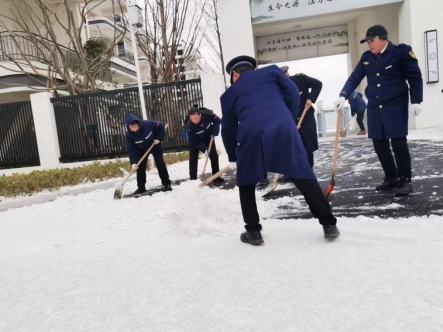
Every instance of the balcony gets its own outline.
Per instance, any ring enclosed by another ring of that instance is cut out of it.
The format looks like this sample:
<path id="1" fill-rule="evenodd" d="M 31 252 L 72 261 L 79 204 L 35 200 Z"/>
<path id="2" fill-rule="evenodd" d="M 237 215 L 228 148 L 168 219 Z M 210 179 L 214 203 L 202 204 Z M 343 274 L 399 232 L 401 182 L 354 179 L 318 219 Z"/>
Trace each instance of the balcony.
<path id="1" fill-rule="evenodd" d="M 53 58 L 50 49 L 54 49 L 54 43 L 51 41 L 36 34 L 31 34 L 24 32 L 0 32 L 0 61 L 8 61 L 12 63 L 17 60 L 24 64 L 28 61 L 33 61 L 47 65 L 54 63 L 49 59 Z M 62 68 L 67 68 L 74 73 L 80 62 L 79 58 L 74 51 L 61 45 L 57 45 L 55 55 L 55 65 Z M 112 77 L 110 68 L 100 74 L 97 78 L 98 79 L 104 82 L 112 82 Z"/>
<path id="2" fill-rule="evenodd" d="M 114 43 L 110 40 L 105 38 L 98 37 L 94 37 L 96 38 L 90 38 L 96 40 L 100 40 L 106 43 L 108 49 L 109 48 L 113 48 L 113 53 L 115 57 L 130 64 L 135 65 L 134 54 L 130 52 L 125 49 L 122 49 L 117 46 L 119 45 Z"/>

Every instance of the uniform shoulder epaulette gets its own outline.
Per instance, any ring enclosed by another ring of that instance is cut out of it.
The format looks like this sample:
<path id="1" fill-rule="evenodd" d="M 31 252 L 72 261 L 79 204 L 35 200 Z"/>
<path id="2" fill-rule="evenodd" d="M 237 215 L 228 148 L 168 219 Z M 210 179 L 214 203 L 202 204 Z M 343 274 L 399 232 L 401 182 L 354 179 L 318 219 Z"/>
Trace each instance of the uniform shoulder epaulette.
<path id="1" fill-rule="evenodd" d="M 295 74 L 295 76 L 305 76 L 305 74 L 303 73 L 299 73 Z"/>

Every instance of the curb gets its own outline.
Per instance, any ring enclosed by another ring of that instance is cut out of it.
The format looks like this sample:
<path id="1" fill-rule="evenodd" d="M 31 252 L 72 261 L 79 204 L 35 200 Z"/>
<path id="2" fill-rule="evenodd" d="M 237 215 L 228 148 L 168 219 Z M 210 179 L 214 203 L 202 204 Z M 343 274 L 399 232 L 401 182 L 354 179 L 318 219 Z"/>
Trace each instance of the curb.
<path id="1" fill-rule="evenodd" d="M 43 193 L 39 193 L 33 196 L 27 197 L 22 197 L 9 200 L 4 202 L 0 202 L 0 213 L 11 209 L 15 209 L 27 206 L 49 202 L 56 200 L 58 197 L 62 197 L 68 195 L 76 196 L 81 194 L 93 192 L 93 191 L 106 189 L 115 188 L 117 184 L 121 183 L 123 179 L 119 178 L 120 179 L 114 179 L 87 185 L 82 187 L 81 184 L 77 187 L 61 189 L 55 192 Z M 129 178 L 127 183 L 131 182 L 135 180 L 135 178 Z"/>

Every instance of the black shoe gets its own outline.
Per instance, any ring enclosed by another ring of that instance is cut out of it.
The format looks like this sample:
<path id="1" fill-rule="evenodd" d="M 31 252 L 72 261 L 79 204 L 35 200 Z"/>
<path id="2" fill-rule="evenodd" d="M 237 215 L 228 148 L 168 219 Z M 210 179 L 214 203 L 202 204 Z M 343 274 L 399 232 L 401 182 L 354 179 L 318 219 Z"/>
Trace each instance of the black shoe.
<path id="1" fill-rule="evenodd" d="M 166 184 L 168 185 L 164 185 L 163 191 L 166 191 L 164 192 L 168 191 L 172 191 L 172 189 L 171 184 Z"/>
<path id="2" fill-rule="evenodd" d="M 395 192 L 396 190 L 396 196 L 406 196 L 412 193 L 412 189 L 411 180 L 410 178 L 400 178 L 396 186 Z"/>
<path id="3" fill-rule="evenodd" d="M 139 188 L 132 194 L 135 195 L 142 194 L 146 192 L 146 188 L 142 187 L 144 188 Z"/>
<path id="4" fill-rule="evenodd" d="M 384 178 L 383 182 L 380 185 L 376 186 L 376 190 L 379 191 L 384 191 L 391 190 L 396 187 L 398 182 L 398 178 Z"/>
<path id="5" fill-rule="evenodd" d="M 213 182 L 215 184 L 220 184 L 225 182 L 225 180 L 223 178 L 219 177 L 220 178 L 216 178 Z"/>
<path id="6" fill-rule="evenodd" d="M 325 239 L 329 240 L 337 238 L 340 234 L 339 229 L 335 226 L 337 225 L 329 225 L 327 226 L 323 226 L 324 233 Z"/>
<path id="7" fill-rule="evenodd" d="M 256 232 L 247 232 L 249 231 L 242 233 L 240 238 L 243 243 L 246 243 L 257 246 L 261 245 L 265 242 L 264 241 L 261 235 L 260 231 Z"/>

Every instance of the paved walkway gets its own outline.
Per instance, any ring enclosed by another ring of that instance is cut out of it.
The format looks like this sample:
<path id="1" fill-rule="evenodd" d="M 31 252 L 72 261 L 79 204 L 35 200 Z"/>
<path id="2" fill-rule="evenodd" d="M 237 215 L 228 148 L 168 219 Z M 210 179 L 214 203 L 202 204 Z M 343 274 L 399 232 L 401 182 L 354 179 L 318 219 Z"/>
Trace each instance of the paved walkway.
<path id="1" fill-rule="evenodd" d="M 335 189 L 329 198 L 335 215 L 341 217 L 354 217 L 359 215 L 370 216 L 377 216 L 381 218 L 438 215 L 443 215 L 443 141 L 416 140 L 408 142 L 412 157 L 413 179 L 413 194 L 406 197 L 396 197 L 393 192 L 376 192 L 374 187 L 382 181 L 383 173 L 380 164 L 372 146 L 372 141 L 365 137 L 353 137 L 341 139 L 340 145 Z M 320 142 L 320 149 L 315 154 L 316 163 L 314 170 L 323 189 L 330 181 L 332 169 L 333 141 Z M 274 199 L 286 196 L 291 196 L 304 202 L 303 197 L 293 184 L 282 184 L 266 199 Z M 313 218 L 305 204 L 304 208 L 296 211 L 282 206 L 282 218 Z M 229 181 L 223 188 L 234 188 L 235 182 L 232 172 L 225 177 Z"/>

